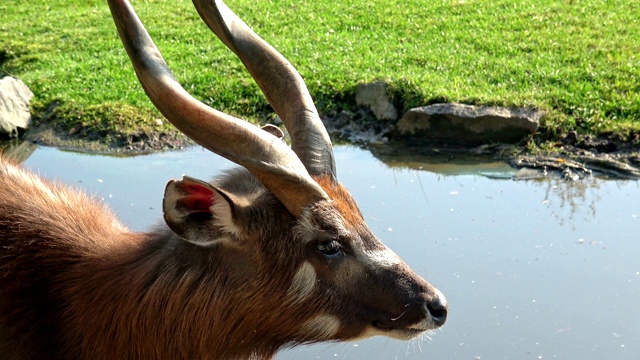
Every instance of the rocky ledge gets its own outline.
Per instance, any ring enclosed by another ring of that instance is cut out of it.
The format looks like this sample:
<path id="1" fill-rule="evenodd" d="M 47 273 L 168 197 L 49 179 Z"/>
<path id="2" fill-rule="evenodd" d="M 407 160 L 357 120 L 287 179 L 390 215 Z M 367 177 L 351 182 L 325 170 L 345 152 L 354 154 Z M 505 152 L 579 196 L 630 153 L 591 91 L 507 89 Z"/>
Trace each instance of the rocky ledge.
<path id="1" fill-rule="evenodd" d="M 535 109 L 513 109 L 462 104 L 435 104 L 408 110 L 401 118 L 387 91 L 387 86 L 383 81 L 359 86 L 356 95 L 356 106 L 349 110 L 331 111 L 323 115 L 323 121 L 332 137 L 367 146 L 371 144 L 382 144 L 390 142 L 420 144 L 426 154 L 432 151 L 458 153 L 462 152 L 487 155 L 507 160 L 515 167 L 536 170 L 537 176 L 544 175 L 549 171 L 564 172 L 568 179 L 580 178 L 594 171 L 618 178 L 640 178 L 640 158 L 638 146 L 640 139 L 622 139 L 614 134 L 605 134 L 598 137 L 584 136 L 571 132 L 553 146 L 553 153 L 531 154 L 526 145 L 532 142 L 544 113 Z M 81 129 L 62 130 L 49 126 L 45 122 L 40 122 L 26 133 L 25 139 L 33 143 L 90 152 L 135 154 L 162 150 L 179 149 L 194 143 L 176 131 L 157 131 L 149 130 L 124 134 L 109 134 Z M 0 80 L 0 138 L 13 138 L 23 134 L 30 122 L 29 101 L 33 95 L 25 85 L 17 79 L 6 77 Z"/>
<path id="2" fill-rule="evenodd" d="M 640 179 L 640 134 L 626 140 L 615 134 L 581 135 L 573 131 L 552 145 L 552 151 L 532 153 L 527 146 L 535 142 L 540 120 L 544 117 L 545 113 L 536 109 L 526 108 L 513 109 L 501 107 L 478 106 L 451 103 L 437 104 L 410 109 L 401 118 L 386 90 L 387 86 L 383 81 L 358 86 L 356 97 L 359 108 L 326 114 L 324 121 L 332 135 L 355 143 L 376 144 L 390 142 L 420 144 L 423 150 L 416 150 L 417 146 L 411 146 L 411 151 L 419 151 L 423 154 L 460 154 L 485 155 L 506 160 L 513 166 L 523 170 L 518 179 L 556 175 L 568 180 L 576 180 L 596 173 L 613 178 Z"/>

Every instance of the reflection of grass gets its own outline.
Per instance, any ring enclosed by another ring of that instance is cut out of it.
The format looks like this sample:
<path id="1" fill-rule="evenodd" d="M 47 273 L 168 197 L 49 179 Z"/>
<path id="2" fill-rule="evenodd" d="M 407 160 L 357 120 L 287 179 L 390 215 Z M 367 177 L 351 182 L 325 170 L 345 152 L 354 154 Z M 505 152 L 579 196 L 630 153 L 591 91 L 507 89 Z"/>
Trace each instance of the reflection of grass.
<path id="1" fill-rule="evenodd" d="M 611 130 L 640 130 L 640 13 L 640 3 L 633 1 L 474 0 L 410 1 L 394 3 L 380 0 L 312 1 L 278 1 L 228 0 L 229 5 L 249 24 L 291 60 L 305 77 L 321 111 L 350 102 L 357 83 L 386 78 L 390 82 L 398 104 L 406 108 L 435 101 L 445 101 L 538 107 L 550 111 L 544 125 L 552 133 L 573 129 L 596 133 Z M 130 112 L 125 103 L 143 109 L 138 116 L 148 122 L 156 116 L 136 80 L 115 31 L 107 6 L 103 0 L 67 0 L 33 1 L 5 0 L 0 5 L 0 71 L 13 74 L 25 80 L 35 93 L 36 109 L 44 109 L 52 100 L 61 103 L 60 115 L 85 111 L 83 121 L 100 122 L 103 111 L 92 111 L 100 104 L 113 105 L 113 112 Z M 206 28 L 188 0 L 136 1 L 134 5 L 172 68 L 187 90 L 211 105 L 226 111 L 250 117 L 268 108 L 261 94 L 241 65 Z"/>

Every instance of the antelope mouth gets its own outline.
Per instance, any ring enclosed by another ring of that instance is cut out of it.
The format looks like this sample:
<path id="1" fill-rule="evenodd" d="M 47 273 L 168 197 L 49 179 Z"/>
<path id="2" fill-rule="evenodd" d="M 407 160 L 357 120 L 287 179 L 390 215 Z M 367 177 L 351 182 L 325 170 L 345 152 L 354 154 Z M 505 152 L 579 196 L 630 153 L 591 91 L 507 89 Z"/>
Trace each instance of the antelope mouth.
<path id="1" fill-rule="evenodd" d="M 370 324 L 377 334 L 399 339 L 411 339 L 429 331 L 437 329 L 444 325 L 448 316 L 448 305 L 445 297 L 438 290 L 434 288 L 434 296 L 432 296 L 425 301 L 418 301 L 405 305 L 404 310 L 400 315 L 396 316 L 379 317 Z"/>
<path id="2" fill-rule="evenodd" d="M 409 340 L 431 331 L 439 326 L 428 326 L 428 324 L 423 324 L 421 323 L 413 325 L 409 327 L 399 327 L 389 326 L 379 321 L 375 321 L 371 326 L 378 331 L 382 335 L 402 340 Z"/>

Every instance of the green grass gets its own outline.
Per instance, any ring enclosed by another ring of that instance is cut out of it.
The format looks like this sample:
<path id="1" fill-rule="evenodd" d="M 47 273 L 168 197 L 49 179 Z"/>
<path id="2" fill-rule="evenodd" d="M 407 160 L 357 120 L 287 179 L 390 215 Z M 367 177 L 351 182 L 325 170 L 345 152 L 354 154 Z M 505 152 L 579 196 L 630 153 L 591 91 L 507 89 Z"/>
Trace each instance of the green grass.
<path id="1" fill-rule="evenodd" d="M 558 135 L 570 130 L 596 134 L 613 131 L 623 134 L 640 130 L 640 2 L 624 0 L 520 0 L 411 0 L 395 3 L 384 0 L 347 0 L 283 1 L 228 0 L 228 5 L 256 31 L 288 58 L 301 72 L 321 112 L 353 103 L 356 85 L 381 79 L 390 82 L 397 103 L 405 109 L 438 101 L 496 105 L 537 107 L 548 112 L 543 124 L 546 134 Z M 60 0 L 40 1 L 4 0 L 0 5 L 0 72 L 17 76 L 26 82 L 36 94 L 34 109 L 41 110 L 54 101 L 61 103 L 59 114 L 79 114 L 98 117 L 132 107 L 141 108 L 140 122 L 150 121 L 156 115 L 138 83 L 118 38 L 105 1 L 85 0 Z M 189 1 L 173 0 L 132 2 L 178 79 L 194 96 L 223 111 L 250 118 L 269 109 L 259 90 L 240 63 L 208 30 Z M 90 123 L 105 123 L 103 119 L 84 119 Z M 103 110 L 112 105 L 113 111 Z"/>

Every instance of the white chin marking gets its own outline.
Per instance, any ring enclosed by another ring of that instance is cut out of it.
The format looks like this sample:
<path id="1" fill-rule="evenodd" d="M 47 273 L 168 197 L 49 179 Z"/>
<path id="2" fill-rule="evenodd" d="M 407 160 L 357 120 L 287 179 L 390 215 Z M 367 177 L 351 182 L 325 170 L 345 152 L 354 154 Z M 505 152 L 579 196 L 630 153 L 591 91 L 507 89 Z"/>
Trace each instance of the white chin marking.
<path id="1" fill-rule="evenodd" d="M 319 340 L 329 340 L 337 334 L 341 326 L 340 320 L 335 316 L 324 314 L 320 314 L 305 322 L 301 328 L 300 332 L 304 337 Z"/>
<path id="2" fill-rule="evenodd" d="M 289 297 L 293 303 L 298 303 L 303 301 L 311 295 L 315 287 L 316 281 L 316 272 L 312 265 L 306 260 L 297 271 L 287 292 Z"/>
<path id="3" fill-rule="evenodd" d="M 369 338 L 375 336 L 386 336 L 388 332 L 372 327 L 367 327 L 361 334 L 354 339 L 352 340 L 357 340 Z"/>
<path id="4" fill-rule="evenodd" d="M 409 340 L 417 337 L 423 335 L 430 335 L 432 331 L 430 330 L 402 331 L 404 330 L 388 330 L 388 331 L 375 328 L 376 327 L 368 327 L 365 331 L 354 340 L 364 339 L 375 336 L 383 336 L 395 339 L 402 340 Z"/>

